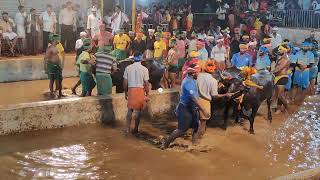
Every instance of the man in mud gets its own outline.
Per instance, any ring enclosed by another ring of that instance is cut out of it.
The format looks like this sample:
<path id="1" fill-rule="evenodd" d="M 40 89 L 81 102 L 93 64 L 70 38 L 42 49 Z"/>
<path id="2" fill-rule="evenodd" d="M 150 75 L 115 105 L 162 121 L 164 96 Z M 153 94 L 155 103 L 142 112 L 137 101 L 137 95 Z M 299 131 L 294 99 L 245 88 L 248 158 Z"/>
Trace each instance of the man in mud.
<path id="1" fill-rule="evenodd" d="M 282 110 L 281 109 L 283 104 L 284 109 L 283 112 L 287 113 L 288 109 L 288 106 L 287 101 L 285 97 L 285 87 L 288 82 L 288 71 L 290 67 L 290 63 L 288 55 L 289 47 L 286 45 L 281 45 L 278 50 L 279 54 L 278 52 L 279 57 L 276 63 L 275 69 L 273 72 L 275 76 L 275 80 L 276 90 L 275 96 L 277 100 L 277 109 L 276 114 L 280 114 Z"/>
<path id="2" fill-rule="evenodd" d="M 50 80 L 49 84 L 50 94 L 50 98 L 54 98 L 55 96 L 53 87 L 54 85 L 54 81 L 56 84 L 56 90 L 58 90 L 58 96 L 59 98 L 63 97 L 62 90 L 62 79 L 63 79 L 62 75 L 62 71 L 65 57 L 64 53 L 64 49 L 62 45 L 59 41 L 60 41 L 60 36 L 56 34 L 51 34 L 50 37 L 51 42 L 48 47 L 44 58 L 45 64 L 45 70 L 48 75 L 48 79 Z"/>
<path id="3" fill-rule="evenodd" d="M 184 79 L 181 86 L 181 94 L 179 103 L 176 109 L 176 114 L 178 121 L 178 128 L 172 132 L 170 136 L 162 143 L 161 149 L 165 149 L 169 147 L 170 143 L 171 143 L 177 138 L 182 136 L 186 133 L 189 128 L 193 128 L 192 142 L 195 143 L 200 134 L 199 133 L 200 122 L 199 121 L 199 112 L 203 113 L 206 117 L 209 116 L 199 101 L 199 94 L 198 90 L 197 81 L 196 81 L 200 71 L 200 67 L 196 64 L 191 64 L 187 70 L 187 75 Z"/>
<path id="4" fill-rule="evenodd" d="M 127 104 L 128 110 L 126 124 L 126 134 L 130 133 L 134 134 L 138 133 L 138 131 L 140 120 L 141 113 L 146 104 L 148 100 L 149 92 L 149 73 L 148 69 L 141 64 L 142 57 L 144 56 L 140 53 L 136 53 L 134 56 L 134 63 L 126 68 L 123 76 L 124 78 L 123 86 L 125 91 L 125 97 L 128 102 L 128 106 Z M 133 129 L 131 127 L 131 122 L 133 118 L 135 122 L 135 125 Z"/>

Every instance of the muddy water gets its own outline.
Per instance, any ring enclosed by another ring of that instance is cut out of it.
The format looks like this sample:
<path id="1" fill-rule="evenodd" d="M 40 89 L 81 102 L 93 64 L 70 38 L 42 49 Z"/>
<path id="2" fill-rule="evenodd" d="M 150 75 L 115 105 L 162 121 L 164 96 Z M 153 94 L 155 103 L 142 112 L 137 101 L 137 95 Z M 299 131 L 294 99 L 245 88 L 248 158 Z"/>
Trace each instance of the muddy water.
<path id="1" fill-rule="evenodd" d="M 165 117 L 149 119 L 143 119 L 140 134 L 136 137 L 125 137 L 122 132 L 121 127 L 105 127 L 100 125 L 84 126 L 62 129 L 32 132 L 16 135 L 0 137 L 0 163 L 1 161 L 0 174 L 3 179 L 115 179 L 218 179 L 268 179 L 319 166 L 320 147 L 319 134 L 320 123 L 319 114 L 319 96 L 305 103 L 301 110 L 288 118 L 281 115 L 274 115 L 274 122 L 270 125 L 264 116 L 266 108 L 262 107 L 255 123 L 256 135 L 251 135 L 247 132 L 248 128 L 247 121 L 242 125 L 231 125 L 227 131 L 216 128 L 210 127 L 198 146 L 191 146 L 189 132 L 184 138 L 178 139 L 168 150 L 163 151 L 158 148 L 161 138 L 168 135 L 176 126 L 175 120 L 170 117 Z M 292 112 L 297 107 L 291 106 Z"/>

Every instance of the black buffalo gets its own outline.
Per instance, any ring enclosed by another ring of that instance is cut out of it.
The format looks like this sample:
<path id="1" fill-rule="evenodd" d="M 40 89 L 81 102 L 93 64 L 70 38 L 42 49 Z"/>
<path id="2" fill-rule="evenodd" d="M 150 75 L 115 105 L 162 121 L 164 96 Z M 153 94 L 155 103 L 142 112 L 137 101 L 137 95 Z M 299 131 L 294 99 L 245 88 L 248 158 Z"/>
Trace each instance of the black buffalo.
<path id="1" fill-rule="evenodd" d="M 236 122 L 239 122 L 239 119 L 243 117 L 250 121 L 250 129 L 249 131 L 252 135 L 254 132 L 253 124 L 254 124 L 255 117 L 260 106 L 265 100 L 267 100 L 268 112 L 268 118 L 271 124 L 272 119 L 271 108 L 270 109 L 273 92 L 274 83 L 272 74 L 268 72 L 264 71 L 258 73 L 252 76 L 252 81 L 258 85 L 263 87 L 263 90 L 253 87 L 247 87 L 243 85 L 243 79 L 240 70 L 233 68 L 231 68 L 221 73 L 218 72 L 213 75 L 224 86 L 219 88 L 219 93 L 235 93 L 230 100 L 224 99 L 214 99 L 212 103 L 213 104 L 212 109 L 213 112 L 217 110 L 215 109 L 221 107 L 224 109 L 224 121 L 223 128 L 226 129 L 228 122 L 228 117 L 229 109 L 232 108 L 234 113 Z M 239 102 L 235 99 L 243 94 L 243 100 L 239 109 Z"/>
<path id="2" fill-rule="evenodd" d="M 145 66 L 149 71 L 149 82 L 150 82 L 152 86 L 152 90 L 155 90 L 161 87 L 160 82 L 162 78 L 165 71 L 165 66 L 161 63 L 157 61 L 152 59 L 148 59 L 141 62 L 143 66 Z M 125 59 L 127 60 L 120 61 L 117 66 L 118 68 L 118 70 L 112 74 L 112 77 L 113 85 L 116 86 L 116 93 L 120 93 L 124 92 L 123 83 L 123 78 L 124 72 L 126 67 L 134 63 L 135 62 L 131 59 Z"/>

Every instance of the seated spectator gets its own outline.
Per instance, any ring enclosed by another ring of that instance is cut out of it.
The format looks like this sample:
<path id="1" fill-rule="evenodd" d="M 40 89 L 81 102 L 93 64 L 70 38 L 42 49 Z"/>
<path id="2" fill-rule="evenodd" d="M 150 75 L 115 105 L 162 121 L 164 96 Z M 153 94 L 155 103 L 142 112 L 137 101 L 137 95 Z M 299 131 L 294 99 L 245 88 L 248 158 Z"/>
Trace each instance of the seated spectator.
<path id="1" fill-rule="evenodd" d="M 3 41 L 3 45 L 4 53 L 7 53 L 8 55 L 15 56 L 15 50 L 18 37 L 16 33 L 14 31 L 13 33 L 13 28 L 15 25 L 14 21 L 9 17 L 7 12 L 3 12 L 2 14 L 2 18 L 0 21 L 0 33 L 2 36 Z"/>
<path id="2" fill-rule="evenodd" d="M 249 8 L 249 10 L 252 11 L 256 12 L 257 10 L 258 12 L 259 6 L 259 2 L 256 1 L 258 0 L 254 0 L 250 3 Z"/>

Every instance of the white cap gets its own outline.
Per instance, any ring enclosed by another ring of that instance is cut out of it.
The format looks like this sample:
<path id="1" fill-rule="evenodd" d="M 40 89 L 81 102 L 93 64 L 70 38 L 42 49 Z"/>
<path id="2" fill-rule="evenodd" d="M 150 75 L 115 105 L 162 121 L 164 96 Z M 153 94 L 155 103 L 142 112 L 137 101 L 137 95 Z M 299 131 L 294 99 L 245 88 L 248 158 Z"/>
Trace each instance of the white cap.
<path id="1" fill-rule="evenodd" d="M 257 44 L 257 42 L 255 41 L 250 41 L 248 44 L 248 46 L 256 46 Z"/>
<path id="2" fill-rule="evenodd" d="M 276 26 L 271 29 L 274 31 L 278 31 L 279 30 L 277 26 Z"/>
<path id="3" fill-rule="evenodd" d="M 91 10 L 92 12 L 96 12 L 97 10 L 97 9 L 94 5 Z"/>
<path id="4" fill-rule="evenodd" d="M 148 29 L 148 32 L 150 32 L 154 33 L 155 31 L 155 29 Z"/>
<path id="5" fill-rule="evenodd" d="M 85 32 L 80 32 L 80 36 L 87 36 L 87 33 Z"/>

